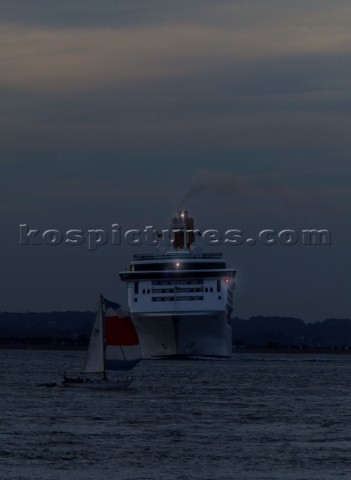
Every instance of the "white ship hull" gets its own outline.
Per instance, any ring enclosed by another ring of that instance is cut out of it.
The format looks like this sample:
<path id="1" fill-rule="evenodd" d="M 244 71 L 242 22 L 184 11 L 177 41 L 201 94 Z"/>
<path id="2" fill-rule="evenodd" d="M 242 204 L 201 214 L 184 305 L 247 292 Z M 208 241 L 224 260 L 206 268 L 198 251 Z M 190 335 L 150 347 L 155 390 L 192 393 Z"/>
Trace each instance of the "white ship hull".
<path id="1" fill-rule="evenodd" d="M 137 330 L 141 346 L 143 358 L 168 357 L 180 356 L 190 357 L 195 356 L 222 357 L 231 357 L 232 353 L 232 330 L 226 319 L 226 312 L 210 311 L 205 312 L 193 312 L 177 314 L 173 312 L 167 313 L 141 313 L 132 315 L 133 321 Z"/>

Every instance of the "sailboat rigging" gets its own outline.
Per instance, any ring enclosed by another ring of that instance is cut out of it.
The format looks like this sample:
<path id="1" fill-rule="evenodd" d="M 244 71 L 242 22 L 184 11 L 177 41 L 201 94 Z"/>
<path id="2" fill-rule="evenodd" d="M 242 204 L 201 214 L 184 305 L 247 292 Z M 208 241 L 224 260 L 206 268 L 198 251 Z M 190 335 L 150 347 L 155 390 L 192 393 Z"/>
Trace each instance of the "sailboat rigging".
<path id="1" fill-rule="evenodd" d="M 105 389 L 118 389 L 125 388 L 131 384 L 133 380 L 132 376 L 122 379 L 107 379 L 107 371 L 127 371 L 132 369 L 141 359 L 141 351 L 138 337 L 134 325 L 128 312 L 122 309 L 121 305 L 108 300 L 101 296 L 99 305 L 91 333 L 88 350 L 83 368 L 79 377 L 70 377 L 64 374 L 63 385 L 73 387 L 89 387 Z"/>

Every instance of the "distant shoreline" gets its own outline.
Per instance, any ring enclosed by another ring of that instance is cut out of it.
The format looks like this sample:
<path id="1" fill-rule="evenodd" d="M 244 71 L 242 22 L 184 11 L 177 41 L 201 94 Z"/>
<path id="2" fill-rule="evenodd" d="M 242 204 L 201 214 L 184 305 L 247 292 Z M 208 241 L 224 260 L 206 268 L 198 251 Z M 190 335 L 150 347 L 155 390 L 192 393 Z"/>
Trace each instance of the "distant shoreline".
<path id="1" fill-rule="evenodd" d="M 256 353 L 279 354 L 351 354 L 351 348 L 345 347 L 304 347 L 300 348 L 288 347 L 266 348 L 264 347 L 260 348 L 248 347 L 243 348 L 237 348 L 233 349 L 233 355 L 239 354 Z"/>
<path id="2" fill-rule="evenodd" d="M 233 348 L 233 356 L 244 354 L 260 353 L 263 354 L 332 354 L 338 355 L 343 354 L 351 354 L 351 348 L 345 347 L 279 347 L 273 348 L 261 347 L 241 347 L 239 348 Z M 86 351 L 89 345 L 73 345 L 31 344 L 0 344 L 0 350 L 41 350 L 46 351 L 50 350 L 65 351 Z"/>
<path id="3" fill-rule="evenodd" d="M 0 344 L 0 350 L 59 350 L 84 351 L 88 349 L 88 345 L 76 345 L 78 346 L 70 345 L 54 345 L 46 344 L 48 345 L 36 344 L 31 345 L 21 344 Z"/>

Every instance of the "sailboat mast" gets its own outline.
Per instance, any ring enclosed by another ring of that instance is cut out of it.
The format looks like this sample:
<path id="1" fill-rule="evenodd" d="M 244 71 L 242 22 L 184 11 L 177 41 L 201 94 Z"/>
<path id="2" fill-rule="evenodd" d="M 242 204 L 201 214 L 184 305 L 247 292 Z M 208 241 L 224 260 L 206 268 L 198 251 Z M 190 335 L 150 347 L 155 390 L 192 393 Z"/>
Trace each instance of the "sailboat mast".
<path id="1" fill-rule="evenodd" d="M 104 379 L 106 379 L 105 361 L 106 343 L 105 321 L 106 317 L 106 312 L 105 303 L 103 295 L 100 296 L 101 304 L 102 324 L 102 331 L 103 347 L 102 351 L 103 359 L 103 363 L 104 367 L 103 374 Z"/>

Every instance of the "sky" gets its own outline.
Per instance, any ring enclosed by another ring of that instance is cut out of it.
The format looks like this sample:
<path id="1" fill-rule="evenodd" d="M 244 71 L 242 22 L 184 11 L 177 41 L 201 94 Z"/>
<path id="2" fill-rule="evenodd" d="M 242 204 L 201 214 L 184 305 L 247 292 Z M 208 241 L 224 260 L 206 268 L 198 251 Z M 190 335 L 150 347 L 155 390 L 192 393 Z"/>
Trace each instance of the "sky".
<path id="1" fill-rule="evenodd" d="M 112 224 L 119 224 L 123 231 L 152 225 L 165 229 L 178 206 L 190 210 L 199 229 L 239 229 L 252 238 L 262 229 L 328 229 L 331 233 L 331 245 L 208 245 L 207 251 L 222 251 L 229 264 L 238 271 L 234 313 L 243 318 L 258 315 L 294 316 L 310 322 L 331 318 L 351 318 L 350 286 L 351 140 L 351 3 L 343 0 L 318 0 L 283 2 L 277 0 L 159 1 L 75 0 L 2 0 L 0 6 L 0 193 L 1 284 L 0 311 L 94 310 L 100 293 L 125 305 L 127 292 L 117 273 L 127 267 L 133 254 L 145 251 L 143 246 L 105 244 L 90 252 L 86 245 L 20 245 L 20 224 L 38 230 L 103 229 L 110 233 Z"/>

